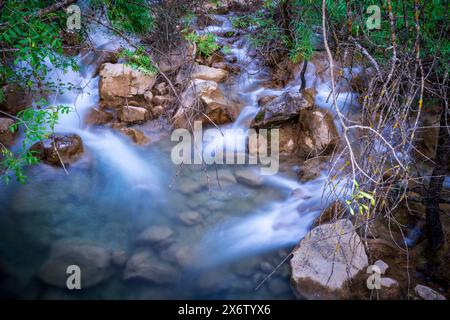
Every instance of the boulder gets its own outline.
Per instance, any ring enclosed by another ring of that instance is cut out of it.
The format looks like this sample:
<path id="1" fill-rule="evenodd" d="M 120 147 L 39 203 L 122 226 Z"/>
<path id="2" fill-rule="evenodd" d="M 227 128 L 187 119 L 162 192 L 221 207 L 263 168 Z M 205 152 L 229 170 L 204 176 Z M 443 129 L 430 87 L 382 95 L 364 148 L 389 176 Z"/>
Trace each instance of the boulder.
<path id="1" fill-rule="evenodd" d="M 228 71 L 218 68 L 210 67 L 203 65 L 196 64 L 191 68 L 186 68 L 181 70 L 177 76 L 176 81 L 178 83 L 183 83 L 187 79 L 192 79 L 209 80 L 214 81 L 219 83 L 225 81 L 228 76 Z"/>
<path id="2" fill-rule="evenodd" d="M 78 135 L 74 134 L 68 135 L 54 135 L 47 139 L 36 143 L 29 149 L 35 152 L 35 156 L 40 159 L 44 162 L 53 165 L 59 166 L 70 164 L 76 161 L 80 158 L 84 151 L 83 144 L 81 139 Z"/>
<path id="3" fill-rule="evenodd" d="M 129 259 L 126 265 L 124 272 L 123 278 L 124 280 L 135 279 L 139 279 L 144 280 L 158 284 L 166 284 L 175 282 L 177 280 L 178 272 L 171 264 L 161 261 L 149 252 L 144 251 L 135 254 Z"/>
<path id="4" fill-rule="evenodd" d="M 422 285 L 416 285 L 415 290 L 416 295 L 422 299 L 425 300 L 446 300 L 446 298 L 445 297 L 434 290 L 426 286 Z"/>
<path id="5" fill-rule="evenodd" d="M 144 96 L 146 92 L 151 91 L 156 81 L 156 75 L 149 75 L 134 69 L 124 64 L 118 64 L 106 63 L 101 66 L 100 73 L 99 89 L 100 99 L 100 104 L 105 107 L 111 108 L 120 107 L 124 105 L 134 105 L 145 104 L 146 100 Z"/>
<path id="6" fill-rule="evenodd" d="M 272 96 L 268 95 L 270 96 L 262 96 L 262 97 L 258 99 L 258 105 L 262 107 L 263 106 L 264 106 L 275 99 L 276 98 L 278 97 L 276 96 Z"/>
<path id="7" fill-rule="evenodd" d="M 287 122 L 283 123 L 278 127 L 279 131 L 279 151 L 280 155 L 286 156 L 293 155 L 297 152 L 298 147 L 297 145 L 298 129 L 296 123 L 292 121 Z"/>
<path id="8" fill-rule="evenodd" d="M 103 125 L 108 123 L 112 121 L 114 117 L 111 113 L 101 109 L 96 108 L 92 108 L 87 115 L 85 119 L 85 123 L 89 125 Z"/>
<path id="9" fill-rule="evenodd" d="M 359 235 L 355 232 L 353 224 L 348 220 L 342 219 L 335 223 L 322 225 L 315 228 L 308 233 L 293 252 L 293 256 L 290 262 L 291 270 L 291 283 L 293 284 L 296 294 L 307 299 L 341 299 L 349 297 L 351 293 L 348 283 L 360 272 L 364 271 L 368 264 L 368 259 Z"/>
<path id="10" fill-rule="evenodd" d="M 239 112 L 239 108 L 238 104 L 227 100 L 223 95 L 217 83 L 209 80 L 200 80 L 196 79 L 191 81 L 181 96 L 182 105 L 180 105 L 172 120 L 173 122 L 173 126 L 177 128 L 189 128 L 187 117 L 193 121 L 201 121 L 204 123 L 210 123 L 211 119 L 216 124 L 222 124 L 231 122 L 235 120 Z"/>
<path id="11" fill-rule="evenodd" d="M 298 93 L 286 92 L 280 96 L 275 98 L 270 101 L 263 104 L 261 110 L 257 115 L 255 119 L 255 127 L 266 127 L 273 124 L 278 124 L 294 118 L 298 118 L 300 111 L 306 109 L 311 109 L 314 105 L 314 101 L 312 93 L 308 90 L 304 90 L 303 93 Z"/>
<path id="12" fill-rule="evenodd" d="M 3 101 L 0 101 L 0 110 L 8 113 L 12 115 L 16 115 L 19 112 L 31 106 L 31 96 L 29 88 L 23 88 L 18 85 L 14 84 L 9 84 L 2 87 L 1 89 L 3 92 L 4 97 Z"/>
<path id="13" fill-rule="evenodd" d="M 68 266 L 73 265 L 79 266 L 81 271 L 81 289 L 94 286 L 106 280 L 112 275 L 111 260 L 111 252 L 105 248 L 87 244 L 75 244 L 60 241 L 54 244 L 51 249 L 50 255 L 39 270 L 38 275 L 40 280 L 47 284 L 62 288 L 67 288 L 66 283 L 68 276 L 66 272 Z"/>
<path id="14" fill-rule="evenodd" d="M 139 145 L 144 145 L 150 142 L 150 139 L 141 131 L 137 129 L 133 128 L 126 127 L 119 130 L 121 131 L 121 132 L 132 139 L 134 143 L 138 144 Z"/>
<path id="15" fill-rule="evenodd" d="M 7 118 L 0 117 L 0 143 L 4 145 L 5 146 L 9 146 L 13 144 L 14 139 L 16 132 L 14 132 L 14 133 L 10 131 L 10 126 L 14 124 L 14 120 Z"/>
<path id="16" fill-rule="evenodd" d="M 225 81 L 228 76 L 228 71 L 222 69 L 210 67 L 202 65 L 196 65 L 191 75 L 191 78 L 194 79 L 209 80 L 214 81 L 219 83 Z"/>
<path id="17" fill-rule="evenodd" d="M 121 122 L 124 122 L 130 124 L 138 123 L 142 123 L 146 121 L 150 118 L 150 114 L 148 110 L 142 107 L 127 106 L 123 106 L 118 112 L 117 114 L 118 118 Z"/>
<path id="18" fill-rule="evenodd" d="M 141 244 L 166 244 L 172 242 L 172 237 L 174 233 L 172 229 L 168 227 L 164 226 L 151 226 L 143 231 L 137 238 L 137 242 Z"/>
<path id="19" fill-rule="evenodd" d="M 299 134 L 297 140 L 298 152 L 300 156 L 308 158 L 327 155 L 334 151 L 337 146 L 339 141 L 339 137 L 331 115 L 328 111 L 316 108 L 312 110 L 301 110 L 299 116 L 298 130 Z"/>

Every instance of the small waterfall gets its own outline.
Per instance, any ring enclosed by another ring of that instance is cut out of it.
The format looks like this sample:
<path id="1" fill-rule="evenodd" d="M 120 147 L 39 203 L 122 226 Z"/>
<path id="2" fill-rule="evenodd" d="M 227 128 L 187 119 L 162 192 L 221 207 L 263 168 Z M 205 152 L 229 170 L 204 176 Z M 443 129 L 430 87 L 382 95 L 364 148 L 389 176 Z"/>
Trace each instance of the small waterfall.
<path id="1" fill-rule="evenodd" d="M 94 154 L 94 158 L 102 160 L 108 168 L 114 170 L 113 176 L 122 176 L 131 186 L 153 191 L 157 189 L 156 184 L 157 170 L 151 167 L 145 159 L 137 153 L 137 148 L 123 137 L 108 128 L 87 129 L 84 124 L 84 119 L 90 109 L 98 106 L 99 98 L 98 86 L 99 76 L 92 77 L 97 57 L 92 51 L 76 58 L 82 67 L 80 71 L 70 70 L 63 74 L 56 73 L 51 76 L 58 79 L 65 83 L 73 83 L 78 89 L 64 91 L 64 95 L 55 95 L 51 101 L 53 105 L 67 105 L 72 107 L 73 111 L 68 114 L 60 116 L 59 122 L 55 129 L 56 133 L 76 133 L 81 137 L 85 146 Z M 102 28 L 91 29 L 90 38 L 98 50 L 115 50 L 122 46 L 127 46 L 120 39 L 110 34 Z M 84 65 L 87 61 L 90 65 Z"/>
<path id="2" fill-rule="evenodd" d="M 326 180 L 324 176 L 304 184 L 279 174 L 265 177 L 265 184 L 280 188 L 288 194 L 286 200 L 274 203 L 263 210 L 259 210 L 239 219 L 234 218 L 212 227 L 197 248 L 195 255 L 203 259 L 192 259 L 198 261 L 194 267 L 209 267 L 231 261 L 241 257 L 293 245 L 299 241 L 307 232 L 312 222 L 327 205 L 326 201 L 322 201 L 322 193 L 317 190 L 323 190 Z M 234 123 L 223 128 L 240 129 L 244 137 L 247 135 L 251 122 L 260 110 L 258 100 L 264 96 L 278 96 L 287 91 L 299 91 L 299 79 L 292 81 L 283 90 L 267 89 L 260 85 L 270 77 L 267 69 L 261 66 L 259 60 L 251 56 L 251 49 L 244 37 L 234 42 L 230 49 L 230 55 L 235 56 L 242 71 L 234 84 L 236 91 L 240 93 L 241 100 L 245 105 Z M 216 138 L 207 145 L 208 150 L 225 146 L 240 151 L 246 151 L 245 139 L 238 139 L 245 144 L 235 146 L 234 142 L 236 137 L 218 134 Z M 222 26 L 211 26 L 207 28 L 208 32 L 230 31 L 228 20 L 221 19 Z M 315 66 L 311 63 L 307 70 L 306 77 L 308 86 L 313 86 L 315 77 Z M 325 94 L 325 84 L 320 85 L 317 101 Z M 298 189 L 302 194 L 301 198 L 291 196 L 292 191 Z"/>
<path id="3" fill-rule="evenodd" d="M 194 256 L 202 257 L 202 259 L 192 259 L 197 262 L 191 267 L 198 268 L 208 268 L 235 260 L 245 256 L 254 255 L 259 253 L 294 245 L 305 236 L 314 220 L 327 205 L 326 201 L 322 201 L 322 194 L 316 190 L 322 190 L 326 179 L 322 177 L 306 184 L 302 185 L 288 179 L 276 176 L 271 178 L 271 182 L 282 186 L 291 192 L 296 189 L 301 189 L 302 197 L 289 196 L 286 200 L 274 203 L 267 208 L 250 214 L 243 218 L 232 218 L 212 228 L 197 249 Z"/>

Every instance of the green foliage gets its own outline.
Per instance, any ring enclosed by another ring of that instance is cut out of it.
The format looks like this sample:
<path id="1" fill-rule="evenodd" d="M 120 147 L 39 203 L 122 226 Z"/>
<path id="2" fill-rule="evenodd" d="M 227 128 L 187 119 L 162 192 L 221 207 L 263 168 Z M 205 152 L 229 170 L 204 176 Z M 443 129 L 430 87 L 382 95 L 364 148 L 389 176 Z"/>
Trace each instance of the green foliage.
<path id="1" fill-rule="evenodd" d="M 52 1 L 39 0 L 23 1 L 7 0 L 0 13 L 0 46 L 5 49 L 0 62 L 0 84 L 14 84 L 31 89 L 32 94 L 38 91 L 43 95 L 60 94 L 65 90 L 73 89 L 73 84 L 51 79 L 50 72 L 57 70 L 64 72 L 70 69 L 79 69 L 74 59 L 63 55 L 63 45 L 62 32 L 66 27 L 66 13 L 61 10 L 37 18 L 34 13 L 55 3 Z M 26 109 L 15 116 L 16 123 L 9 128 L 13 132 L 23 127 L 24 136 L 22 145 L 14 152 L 2 145 L 0 160 L 0 175 L 3 181 L 9 182 L 14 175 L 17 181 L 26 182 L 26 177 L 23 171 L 24 166 L 37 163 L 38 159 L 28 149 L 31 144 L 47 137 L 57 123 L 59 113 L 68 112 L 65 107 L 49 107 L 47 102 L 44 100 L 37 103 L 37 109 Z M 5 100 L 4 92 L 0 89 L 0 100 Z"/>
<path id="2" fill-rule="evenodd" d="M 94 7 L 105 5 L 107 9 L 107 16 L 112 25 L 116 28 L 123 31 L 138 34 L 145 34 L 146 32 L 150 32 L 153 27 L 154 20 L 149 8 L 148 1 L 142 0 L 135 0 L 131 1 L 125 0 L 95 0 L 93 3 Z"/>
<path id="3" fill-rule="evenodd" d="M 354 184 L 353 193 L 349 199 L 345 201 L 351 214 L 354 215 L 355 213 L 355 208 L 360 215 L 364 215 L 364 214 L 368 216 L 370 213 L 370 207 L 375 207 L 375 194 L 372 192 L 366 192 L 361 190 L 359 184 L 354 179 L 353 184 Z"/>
<path id="4" fill-rule="evenodd" d="M 310 60 L 312 56 L 313 52 L 313 48 L 312 44 L 313 38 L 313 33 L 311 30 L 311 28 L 302 23 L 297 23 L 294 30 L 294 34 L 295 36 L 286 40 L 286 44 L 289 49 L 289 56 L 290 60 L 296 63 L 302 60 Z"/>
<path id="5" fill-rule="evenodd" d="M 0 47 L 2 51 L 0 58 L 0 86 L 7 84 L 16 84 L 22 87 L 28 87 L 34 96 L 37 92 L 41 96 L 51 96 L 55 94 L 62 94 L 67 90 L 71 90 L 75 88 L 74 84 L 64 82 L 50 75 L 55 71 L 64 73 L 71 69 L 78 70 L 78 66 L 74 58 L 67 57 L 63 53 L 63 38 L 66 28 L 67 15 L 62 9 L 39 16 L 35 13 L 56 3 L 52 0 L 4 0 L 0 13 Z M 24 166 L 37 163 L 38 160 L 28 148 L 34 143 L 46 138 L 52 133 L 60 115 L 69 112 L 69 108 L 62 106 L 51 106 L 43 100 L 35 104 L 37 108 L 24 110 L 16 116 L 16 124 L 10 128 L 15 131 L 21 129 L 24 133 L 24 138 L 21 146 L 13 151 L 5 146 L 0 145 L 0 177 L 8 183 L 14 175 L 19 182 L 25 182 L 26 177 L 23 171 Z M 153 20 L 147 0 L 127 1 L 123 0 L 92 0 L 86 3 L 93 9 L 106 8 L 106 14 L 112 25 L 122 31 L 142 34 L 152 29 Z M 146 73 L 150 73 L 156 71 L 147 55 L 142 54 L 141 49 L 134 52 L 125 52 L 124 57 L 130 65 Z M 5 101 L 4 92 L 0 89 L 0 102 Z M 83 28 L 86 20 L 82 19 Z"/>
<path id="6" fill-rule="evenodd" d="M 157 69 L 151 60 L 150 56 L 145 52 L 145 48 L 139 46 L 136 50 L 132 51 L 128 49 L 124 49 L 120 52 L 119 57 L 124 59 L 129 66 L 146 74 L 153 74 L 157 73 Z"/>
<path id="7" fill-rule="evenodd" d="M 15 154 L 8 149 L 2 146 L 1 149 L 2 158 L 0 158 L 1 177 L 3 181 L 7 183 L 11 180 L 12 176 L 15 176 L 18 182 L 25 183 L 27 178 L 23 171 L 24 165 L 30 165 L 39 163 L 39 159 L 36 157 L 35 152 L 29 149 L 34 143 L 47 139 L 50 135 L 54 133 L 55 126 L 57 125 L 61 114 L 68 114 L 72 109 L 67 106 L 48 106 L 47 100 L 41 100 L 38 104 L 38 108 L 29 108 L 19 112 L 15 118 L 16 122 L 9 128 L 11 132 L 15 132 L 22 128 L 24 135 L 20 151 Z"/>
<path id="8" fill-rule="evenodd" d="M 252 13 L 239 16 L 231 19 L 233 27 L 241 29 L 249 29 L 251 33 L 250 37 L 255 47 L 281 50 L 288 52 L 291 60 L 297 62 L 302 59 L 310 59 L 313 52 L 314 30 L 320 31 L 322 23 L 321 3 L 315 0 L 264 0 L 261 10 Z M 362 43 L 381 64 L 390 59 L 391 53 L 391 33 L 386 0 L 376 4 L 371 0 L 352 1 L 340 0 L 326 0 L 327 22 L 338 30 L 337 34 L 347 35 L 349 22 L 351 26 L 350 33 Z M 448 34 L 448 1 L 442 0 L 433 0 L 425 2 L 420 2 L 421 54 L 422 59 L 429 56 L 436 56 L 437 70 L 443 74 L 448 71 L 448 62 L 450 58 L 450 39 L 441 34 Z M 412 50 L 416 37 L 414 0 L 401 0 L 392 2 L 397 40 L 403 50 Z M 366 23 L 369 16 L 366 12 L 367 8 L 375 4 L 379 5 L 382 13 L 380 30 L 367 30 Z M 280 14 L 282 5 L 287 5 L 289 13 L 289 31 L 282 27 L 284 20 Z M 350 17 L 346 15 L 350 10 Z"/>
<path id="9" fill-rule="evenodd" d="M 7 59 L 2 59 L 0 66 L 0 83 L 18 83 L 30 87 L 37 84 L 48 89 L 55 89 L 55 87 L 45 82 L 45 79 L 51 69 L 43 62 L 48 59 L 54 68 L 66 70 L 70 67 L 77 68 L 73 59 L 67 58 L 62 55 L 63 49 L 62 40 L 60 36 L 61 31 L 65 26 L 65 16 L 64 12 L 58 12 L 49 14 L 46 19 L 34 18 L 34 13 L 40 9 L 52 3 L 51 1 L 7 1 L 0 14 L 0 20 L 4 26 L 0 31 L 0 43 L 3 48 L 9 48 Z"/>
<path id="10" fill-rule="evenodd" d="M 254 47 L 263 49 L 267 48 L 269 51 L 275 49 L 288 52 L 290 61 L 297 62 L 303 59 L 310 60 L 313 51 L 312 42 L 312 34 L 311 27 L 302 22 L 294 22 L 293 29 L 294 36 L 288 36 L 287 32 L 281 27 L 277 18 L 276 7 L 285 1 L 280 1 L 266 0 L 263 5 L 263 10 L 251 14 L 247 14 L 240 16 L 232 17 L 231 22 L 234 28 L 243 29 L 248 29 L 250 32 L 249 38 Z"/>
<path id="11" fill-rule="evenodd" d="M 216 39 L 214 35 L 210 33 L 199 35 L 194 32 L 190 32 L 185 35 L 185 39 L 195 44 L 197 48 L 197 52 L 201 55 L 205 57 L 209 57 L 210 56 L 215 52 L 220 49 L 220 45 L 216 42 Z"/>

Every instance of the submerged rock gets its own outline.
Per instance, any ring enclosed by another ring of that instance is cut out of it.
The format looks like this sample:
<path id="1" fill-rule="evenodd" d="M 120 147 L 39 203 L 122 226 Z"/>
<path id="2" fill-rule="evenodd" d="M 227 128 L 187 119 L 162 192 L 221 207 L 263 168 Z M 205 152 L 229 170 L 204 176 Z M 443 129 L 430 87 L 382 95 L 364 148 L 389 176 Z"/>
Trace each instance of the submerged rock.
<path id="1" fill-rule="evenodd" d="M 0 117 L 0 143 L 6 146 L 9 146 L 13 144 L 14 138 L 16 134 L 16 132 L 12 132 L 10 131 L 10 127 L 15 123 L 14 120 L 7 118 Z"/>
<path id="2" fill-rule="evenodd" d="M 35 152 L 35 156 L 42 160 L 44 162 L 49 164 L 58 166 L 70 164 L 76 161 L 80 158 L 84 151 L 82 140 L 79 136 L 75 134 L 69 135 L 55 135 L 43 141 L 37 143 L 32 146 L 30 150 Z"/>
<path id="3" fill-rule="evenodd" d="M 112 262 L 113 264 L 118 267 L 123 267 L 126 263 L 128 259 L 128 255 L 126 251 L 121 249 L 117 249 L 112 252 L 112 258 L 111 256 Z"/>
<path id="4" fill-rule="evenodd" d="M 185 267 L 189 266 L 192 262 L 192 256 L 193 258 L 192 251 L 193 250 L 192 246 L 185 245 L 177 243 L 176 243 L 172 245 L 166 250 L 161 253 L 161 257 L 167 261 L 177 263 L 180 267 Z"/>
<path id="5" fill-rule="evenodd" d="M 146 100 L 144 96 L 146 92 L 151 91 L 156 81 L 156 75 L 145 74 L 126 65 L 122 64 L 116 64 L 106 63 L 101 66 L 100 75 L 99 86 L 100 102 L 102 106 L 110 108 L 121 107 L 124 105 L 145 104 Z"/>
<path id="6" fill-rule="evenodd" d="M 79 266 L 81 271 L 81 288 L 87 288 L 98 284 L 106 280 L 112 275 L 111 260 L 111 252 L 107 249 L 93 245 L 85 244 L 75 244 L 60 241 L 54 244 L 47 260 L 42 266 L 38 272 L 38 276 L 40 280 L 47 284 L 63 288 L 67 288 L 66 283 L 68 276 L 66 272 L 68 266 L 73 265 Z"/>
<path id="7" fill-rule="evenodd" d="M 140 279 L 152 282 L 158 284 L 165 284 L 172 283 L 177 281 L 178 271 L 170 264 L 161 261 L 149 252 L 144 251 L 139 253 L 134 254 L 128 261 L 125 268 L 123 278 L 124 280 L 135 279 Z"/>
<path id="8" fill-rule="evenodd" d="M 416 285 L 415 290 L 416 295 L 422 299 L 425 300 L 446 300 L 446 298 L 445 297 L 434 290 L 426 286 L 422 285 Z"/>
<path id="9" fill-rule="evenodd" d="M 181 222 L 182 221 L 184 224 L 189 225 L 193 225 L 201 223 L 202 219 L 202 218 L 201 214 L 195 211 L 184 211 L 186 212 L 181 212 L 178 216 Z"/>
<path id="10" fill-rule="evenodd" d="M 172 229 L 168 227 L 164 226 L 151 226 L 143 231 L 137 238 L 137 242 L 141 244 L 157 244 L 170 243 L 172 239 L 171 238 L 174 233 Z"/>
<path id="11" fill-rule="evenodd" d="M 177 188 L 178 188 L 180 192 L 187 195 L 191 195 L 201 191 L 201 190 L 206 188 L 208 183 L 206 177 L 202 178 L 200 178 L 184 179 L 178 182 Z"/>
<path id="12" fill-rule="evenodd" d="M 317 227 L 310 231 L 300 243 L 293 253 L 293 257 L 290 262 L 292 272 L 291 277 L 292 283 L 297 294 L 308 299 L 336 299 L 349 297 L 351 292 L 348 286 L 348 281 L 354 278 L 357 274 L 365 269 L 368 265 L 368 259 L 359 235 L 355 231 L 353 225 L 350 221 L 342 219 L 335 223 L 322 225 Z"/>
<path id="13" fill-rule="evenodd" d="M 250 170 L 247 170 L 244 169 L 240 170 L 236 170 L 235 175 L 237 182 L 250 186 L 254 187 L 258 187 L 263 185 L 264 181 L 263 177 L 254 172 Z"/>

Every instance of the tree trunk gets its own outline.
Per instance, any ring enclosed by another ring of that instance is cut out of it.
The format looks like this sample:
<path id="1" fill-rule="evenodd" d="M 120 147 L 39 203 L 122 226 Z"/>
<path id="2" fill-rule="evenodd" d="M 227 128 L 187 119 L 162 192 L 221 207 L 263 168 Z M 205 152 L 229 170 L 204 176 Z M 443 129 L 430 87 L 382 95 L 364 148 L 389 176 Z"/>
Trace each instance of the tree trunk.
<path id="1" fill-rule="evenodd" d="M 440 216 L 440 210 L 439 205 L 443 184 L 447 170 L 450 151 L 450 138 L 449 129 L 446 125 L 447 121 L 448 110 L 444 107 L 442 114 L 441 112 L 440 126 L 436 152 L 435 166 L 432 173 L 426 198 L 426 225 L 428 241 L 428 245 L 431 250 L 435 252 L 441 248 L 444 243 L 444 236 Z"/>

